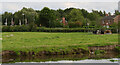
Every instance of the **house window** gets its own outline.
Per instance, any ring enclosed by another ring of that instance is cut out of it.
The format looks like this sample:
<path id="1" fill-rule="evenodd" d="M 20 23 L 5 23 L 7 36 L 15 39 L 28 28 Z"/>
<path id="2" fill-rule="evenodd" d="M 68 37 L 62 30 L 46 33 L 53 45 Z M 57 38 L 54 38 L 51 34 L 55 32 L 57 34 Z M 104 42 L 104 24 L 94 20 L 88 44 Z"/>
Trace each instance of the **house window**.
<path id="1" fill-rule="evenodd" d="M 106 22 L 102 21 L 103 24 Z"/>
<path id="2" fill-rule="evenodd" d="M 109 25 L 110 24 L 110 20 L 108 20 Z"/>

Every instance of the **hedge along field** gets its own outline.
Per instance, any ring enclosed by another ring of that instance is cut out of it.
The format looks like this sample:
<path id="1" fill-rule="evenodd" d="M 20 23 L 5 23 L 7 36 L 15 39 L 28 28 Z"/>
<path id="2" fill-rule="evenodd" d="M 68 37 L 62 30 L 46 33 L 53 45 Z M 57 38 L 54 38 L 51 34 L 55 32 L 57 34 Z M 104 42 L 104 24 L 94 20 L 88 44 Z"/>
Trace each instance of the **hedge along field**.
<path id="1" fill-rule="evenodd" d="M 18 51 L 24 51 L 29 52 L 27 51 L 32 51 L 36 52 L 45 50 L 48 51 L 57 51 L 62 50 L 69 51 L 74 48 L 82 48 L 87 50 L 87 47 L 90 46 L 98 46 L 111 45 L 118 44 L 118 34 L 104 35 L 97 35 L 89 33 L 81 33 L 77 32 L 67 33 L 53 33 L 37 32 L 3 32 L 2 35 L 2 39 L 3 37 L 2 41 L 3 51 L 5 50 Z"/>
<path id="2" fill-rule="evenodd" d="M 2 28 L 2 32 L 86 32 L 91 31 L 92 32 L 98 30 L 104 31 L 107 29 L 103 28 L 99 28 L 90 26 L 88 29 L 88 27 L 80 28 L 51 28 L 41 27 L 37 27 L 33 25 L 32 27 L 31 25 L 25 26 L 27 25 L 22 25 L 20 26 L 17 25 L 13 26 L 3 26 Z M 112 31 L 112 33 L 119 33 L 116 31 L 118 30 L 114 28 L 110 28 L 108 29 Z"/>

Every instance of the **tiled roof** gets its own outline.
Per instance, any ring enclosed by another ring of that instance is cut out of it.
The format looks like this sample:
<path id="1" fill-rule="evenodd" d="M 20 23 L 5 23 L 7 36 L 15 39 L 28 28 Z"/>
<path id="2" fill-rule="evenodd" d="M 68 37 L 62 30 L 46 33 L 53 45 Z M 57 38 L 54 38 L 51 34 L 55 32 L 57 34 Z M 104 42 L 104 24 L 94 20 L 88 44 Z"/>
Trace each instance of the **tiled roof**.
<path id="1" fill-rule="evenodd" d="M 103 18 L 101 19 L 104 20 L 108 20 L 113 19 L 117 16 L 115 15 L 111 16 L 106 16 Z"/>

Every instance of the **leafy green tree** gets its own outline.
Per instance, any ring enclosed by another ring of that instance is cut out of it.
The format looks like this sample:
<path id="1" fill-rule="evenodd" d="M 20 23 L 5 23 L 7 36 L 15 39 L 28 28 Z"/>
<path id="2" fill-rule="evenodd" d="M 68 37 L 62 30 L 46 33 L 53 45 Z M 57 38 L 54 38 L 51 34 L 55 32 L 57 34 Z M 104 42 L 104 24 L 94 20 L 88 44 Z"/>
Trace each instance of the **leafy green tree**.
<path id="1" fill-rule="evenodd" d="M 119 15 L 120 13 L 118 10 L 115 10 L 115 14 L 114 12 L 115 15 Z"/>
<path id="2" fill-rule="evenodd" d="M 108 11 L 108 15 L 111 16 L 111 13 L 109 12 Z"/>
<path id="3" fill-rule="evenodd" d="M 65 15 L 65 14 L 64 10 L 60 9 L 57 10 L 57 11 L 59 14 L 60 18 L 64 17 Z"/>
<path id="4" fill-rule="evenodd" d="M 114 24 L 110 25 L 112 28 L 117 29 L 118 29 L 118 24 L 116 23 L 112 23 Z"/>
<path id="5" fill-rule="evenodd" d="M 47 7 L 44 7 L 41 11 L 39 15 L 39 24 L 43 25 L 41 26 L 51 27 L 51 25 L 52 25 L 54 20 L 56 20 L 56 18 L 54 12 Z"/>
<path id="6" fill-rule="evenodd" d="M 98 10 L 92 10 L 93 13 L 99 14 Z"/>
<path id="7" fill-rule="evenodd" d="M 87 15 L 89 16 L 87 17 L 90 21 L 90 24 L 91 26 L 100 27 L 100 21 L 102 17 L 97 13 L 93 13 L 93 12 Z"/>
<path id="8" fill-rule="evenodd" d="M 13 14 L 8 12 L 6 12 L 2 14 L 2 24 L 5 25 L 6 20 L 9 26 L 10 24 L 11 26 L 11 19 L 13 18 Z"/>
<path id="9" fill-rule="evenodd" d="M 100 10 L 99 13 L 100 16 L 104 16 L 103 12 Z"/>
<path id="10" fill-rule="evenodd" d="M 92 21 L 97 21 L 99 18 L 100 17 L 99 14 L 95 13 L 91 13 L 89 14 L 88 14 L 87 18 Z"/>
<path id="11" fill-rule="evenodd" d="M 24 8 L 20 11 L 24 14 L 25 18 L 26 20 L 27 18 L 28 23 L 33 22 L 35 22 L 35 18 L 39 16 L 38 15 L 36 11 L 31 8 L 27 8 L 23 7 Z"/>
<path id="12" fill-rule="evenodd" d="M 92 21 L 96 20 L 96 16 L 98 16 L 94 13 L 89 13 L 91 14 L 88 14 L 87 18 L 91 20 Z"/>
<path id="13" fill-rule="evenodd" d="M 85 19 L 86 18 L 87 18 L 88 13 L 89 15 L 88 11 L 87 11 L 84 9 L 81 10 L 81 11 Z"/>
<path id="14" fill-rule="evenodd" d="M 27 8 L 23 7 L 24 8 L 19 11 L 14 13 L 15 23 L 15 24 L 19 25 L 19 21 L 23 22 L 21 23 L 23 24 L 27 23 L 28 24 L 32 22 L 36 22 L 36 20 L 38 17 L 38 15 L 36 11 L 31 8 Z"/>
<path id="15" fill-rule="evenodd" d="M 23 16 L 21 11 L 17 11 L 19 12 L 15 12 L 14 15 L 14 20 L 16 25 L 19 25 L 20 20 L 22 25 L 23 24 L 24 18 L 24 16 Z"/>
<path id="16" fill-rule="evenodd" d="M 83 22 L 83 20 L 84 18 L 80 9 L 72 9 L 68 15 L 66 15 L 68 22 L 74 22 L 79 21 Z"/>
<path id="17" fill-rule="evenodd" d="M 90 23 L 90 26 L 99 26 L 100 19 L 107 14 L 106 13 L 104 10 L 104 12 L 95 10 L 92 10 L 92 11 L 90 14 L 87 10 L 83 9 L 72 8 L 68 8 L 64 10 L 60 9 L 56 10 L 50 9 L 47 7 L 45 7 L 41 10 L 35 10 L 31 8 L 27 8 L 23 7 L 24 8 L 18 11 L 13 14 L 8 12 L 6 12 L 3 14 L 2 15 L 2 23 L 4 24 L 7 18 L 8 25 L 12 24 L 11 23 L 11 21 L 12 17 L 15 23 L 15 25 L 19 25 L 20 20 L 22 24 L 26 24 L 25 23 L 27 20 L 27 24 L 33 23 L 38 25 L 36 26 L 42 26 L 55 28 L 56 27 L 65 27 L 60 22 L 63 16 L 64 17 L 65 17 L 68 22 L 68 25 L 70 25 L 70 27 L 78 27 L 87 26 L 87 23 Z M 120 13 L 116 11 L 115 14 L 117 15 Z M 108 14 L 110 14 L 109 12 Z"/>
<path id="18" fill-rule="evenodd" d="M 103 13 L 105 17 L 107 13 L 104 11 Z"/>

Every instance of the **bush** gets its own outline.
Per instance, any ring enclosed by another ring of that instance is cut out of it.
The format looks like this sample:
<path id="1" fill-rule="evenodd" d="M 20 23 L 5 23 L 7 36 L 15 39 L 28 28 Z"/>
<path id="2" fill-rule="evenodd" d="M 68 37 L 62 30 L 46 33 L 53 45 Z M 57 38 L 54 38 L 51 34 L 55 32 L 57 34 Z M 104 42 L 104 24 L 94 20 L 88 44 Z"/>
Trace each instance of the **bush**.
<path id="1" fill-rule="evenodd" d="M 29 25 L 23 25 L 19 26 L 15 25 L 17 26 L 3 26 L 2 29 L 3 32 L 26 32 L 37 31 L 37 28 L 34 26 L 30 27 Z"/>
<path id="2" fill-rule="evenodd" d="M 33 22 L 31 22 L 28 26 L 28 30 L 32 32 L 36 32 L 37 30 L 37 25 Z"/>
<path id="3" fill-rule="evenodd" d="M 3 32 L 10 32 L 10 26 L 3 26 L 2 29 Z"/>
<path id="4" fill-rule="evenodd" d="M 116 49 L 116 51 L 120 53 L 120 47 L 118 46 L 114 48 Z"/>
<path id="5" fill-rule="evenodd" d="M 98 28 L 68 28 L 68 26 L 67 26 L 64 28 L 52 28 L 40 27 L 36 27 L 38 26 L 33 23 L 32 23 L 28 25 L 24 25 L 18 26 L 20 25 L 10 26 L 3 26 L 2 29 L 3 32 L 86 32 L 91 31 L 92 32 L 98 30 L 106 31 L 105 30 L 107 29 L 100 28 L 102 29 Z M 116 33 L 115 30 L 115 29 L 110 28 L 111 31 L 115 33 Z"/>
<path id="6" fill-rule="evenodd" d="M 103 50 L 96 50 L 95 53 L 95 55 L 100 54 L 104 54 L 106 52 Z"/>
<path id="7" fill-rule="evenodd" d="M 68 23 L 69 27 L 71 28 L 82 27 L 82 22 L 78 21 L 74 22 L 72 22 Z"/>
<path id="8" fill-rule="evenodd" d="M 89 30 L 94 30 L 92 29 L 88 28 L 90 29 L 82 28 L 51 28 L 50 28 L 41 27 L 36 29 L 39 29 L 40 32 L 87 32 Z"/>

